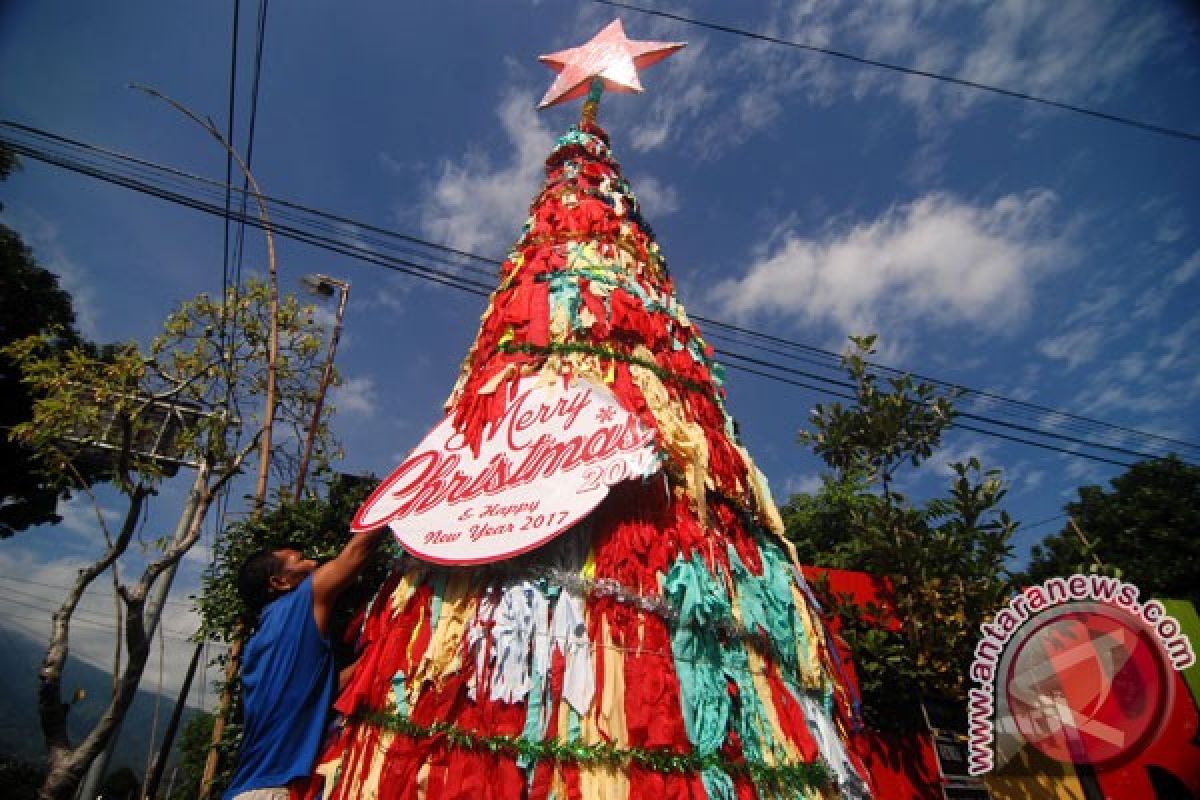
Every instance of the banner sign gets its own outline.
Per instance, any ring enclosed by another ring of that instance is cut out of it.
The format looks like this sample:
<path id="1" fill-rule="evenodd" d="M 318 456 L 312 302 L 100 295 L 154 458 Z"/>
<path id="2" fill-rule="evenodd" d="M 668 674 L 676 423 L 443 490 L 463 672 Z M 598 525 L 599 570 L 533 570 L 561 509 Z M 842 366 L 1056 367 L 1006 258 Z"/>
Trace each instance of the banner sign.
<path id="1" fill-rule="evenodd" d="M 597 506 L 615 483 L 652 475 L 660 466 L 654 443 L 654 431 L 621 407 L 610 391 L 582 380 L 546 386 L 531 376 L 522 379 L 503 417 L 488 430 L 476 457 L 446 417 L 358 510 L 351 528 L 358 533 L 387 524 L 405 549 L 419 558 L 439 564 L 468 565 L 504 560 L 537 547 L 561 534 Z"/>

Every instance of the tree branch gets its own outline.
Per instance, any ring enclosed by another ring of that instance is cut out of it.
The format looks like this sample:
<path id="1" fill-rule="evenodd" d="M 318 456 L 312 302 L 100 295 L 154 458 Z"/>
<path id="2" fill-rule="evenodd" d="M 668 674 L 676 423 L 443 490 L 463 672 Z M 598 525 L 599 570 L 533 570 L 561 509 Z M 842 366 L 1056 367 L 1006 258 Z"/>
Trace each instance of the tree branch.
<path id="1" fill-rule="evenodd" d="M 51 616 L 52 628 L 49 643 L 39 671 L 38 708 L 43 737 L 52 759 L 62 756 L 71 749 L 66 723 L 69 707 L 62 702 L 61 686 L 62 674 L 69 652 L 70 621 L 86 590 L 95 579 L 112 565 L 127 548 L 136 528 L 141 509 L 148 492 L 144 487 L 138 485 L 129 497 L 129 506 L 120 532 L 98 560 L 78 572 L 76 579 L 59 609 Z"/>

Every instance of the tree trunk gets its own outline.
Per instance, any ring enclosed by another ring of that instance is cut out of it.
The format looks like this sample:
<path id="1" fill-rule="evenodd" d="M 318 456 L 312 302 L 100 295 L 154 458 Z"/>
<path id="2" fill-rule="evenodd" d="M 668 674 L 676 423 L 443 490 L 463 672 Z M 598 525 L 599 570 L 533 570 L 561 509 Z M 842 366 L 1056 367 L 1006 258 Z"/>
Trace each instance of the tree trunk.
<path id="1" fill-rule="evenodd" d="M 45 779 L 37 794 L 38 800 L 72 800 L 76 790 L 87 769 L 88 761 L 79 757 L 78 751 L 67 749 L 57 749 L 50 756 Z"/>

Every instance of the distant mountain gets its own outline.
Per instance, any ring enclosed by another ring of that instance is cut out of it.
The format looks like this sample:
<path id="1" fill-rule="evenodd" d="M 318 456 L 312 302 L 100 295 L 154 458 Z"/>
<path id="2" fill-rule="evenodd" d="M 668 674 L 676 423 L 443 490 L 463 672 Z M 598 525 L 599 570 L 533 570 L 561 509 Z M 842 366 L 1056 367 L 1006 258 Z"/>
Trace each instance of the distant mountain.
<path id="1" fill-rule="evenodd" d="M 23 632 L 4 626 L 0 618 L 0 732 L 0 753 L 39 763 L 45 756 L 36 706 L 37 669 L 45 650 L 45 642 L 36 642 Z M 160 743 L 165 726 L 172 712 L 176 697 L 143 690 L 139 691 L 122 727 L 117 747 L 110 765 L 110 771 L 127 765 L 140 775 L 144 774 L 156 699 L 160 702 L 156 746 Z M 101 669 L 73 659 L 68 664 L 63 685 L 67 699 L 78 689 L 85 691 L 85 697 L 73 705 L 69 717 L 72 740 L 76 741 L 101 716 L 111 692 L 111 675 Z M 189 707 L 185 710 L 180 729 L 200 710 Z M 152 672 L 148 669 L 145 677 L 148 683 Z"/>

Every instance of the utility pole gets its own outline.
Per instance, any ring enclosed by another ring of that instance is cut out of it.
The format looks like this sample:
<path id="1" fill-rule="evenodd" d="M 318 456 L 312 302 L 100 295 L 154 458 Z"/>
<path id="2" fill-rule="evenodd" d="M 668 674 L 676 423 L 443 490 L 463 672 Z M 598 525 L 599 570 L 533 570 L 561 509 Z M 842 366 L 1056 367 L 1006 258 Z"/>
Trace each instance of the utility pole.
<path id="1" fill-rule="evenodd" d="M 260 514 L 265 503 L 272 446 L 273 423 L 276 410 L 278 338 L 278 276 L 272 227 L 266 204 L 259 186 L 247 164 L 211 121 L 200 116 L 180 103 L 152 88 L 140 85 L 131 86 L 163 101 L 198 124 L 221 145 L 238 166 L 256 202 L 267 247 L 269 282 L 269 328 L 267 377 L 264 403 L 263 426 L 260 439 L 260 456 L 257 482 L 253 503 L 254 515 Z M 238 672 L 244 638 L 238 630 L 230 647 L 225 675 L 226 681 L 215 714 L 212 738 L 197 800 L 208 800 L 219 761 L 219 747 L 232 699 L 232 684 Z"/>
<path id="2" fill-rule="evenodd" d="M 313 415 L 308 430 L 305 445 L 299 467 L 293 497 L 293 503 L 299 501 L 302 495 L 309 463 L 317 431 L 319 427 L 325 398 L 332 376 L 335 357 L 340 337 L 350 286 L 348 282 L 320 274 L 305 276 L 302 281 L 313 293 L 325 297 L 331 296 L 336 288 L 339 292 L 339 299 L 329 347 L 314 406 Z"/>
<path id="3" fill-rule="evenodd" d="M 203 649 L 203 641 L 199 641 L 194 651 L 184 681 L 182 688 L 167 726 L 159 752 L 156 757 L 150 774 L 144 783 L 141 796 L 142 800 L 154 800 L 164 769 L 169 758 L 175 735 Z"/>

